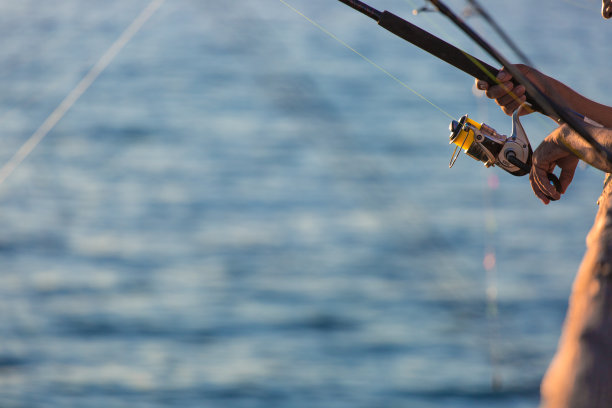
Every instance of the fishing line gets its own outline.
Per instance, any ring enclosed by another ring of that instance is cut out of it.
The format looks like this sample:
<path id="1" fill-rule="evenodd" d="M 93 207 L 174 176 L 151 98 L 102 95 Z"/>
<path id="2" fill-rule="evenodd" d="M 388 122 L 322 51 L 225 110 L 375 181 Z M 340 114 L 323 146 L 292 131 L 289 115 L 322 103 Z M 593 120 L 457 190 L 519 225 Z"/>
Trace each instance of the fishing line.
<path id="1" fill-rule="evenodd" d="M 436 278 L 436 288 L 444 292 L 441 296 L 447 299 L 452 298 L 458 301 L 461 300 L 457 293 L 466 293 L 473 289 L 473 285 L 471 281 L 467 283 L 465 277 L 459 273 L 457 265 L 458 259 L 454 258 L 449 262 L 445 256 L 438 257 L 438 268 L 447 270 L 442 277 Z M 427 100 L 400 80 L 355 50 L 324 28 L 284 1 L 280 1 L 296 13 L 304 18 L 316 27 L 350 50 L 400 84 L 423 99 Z M 437 239 L 436 249 L 441 253 L 445 252 L 455 244 L 455 242 L 445 240 L 442 242 L 444 235 L 440 235 Z M 420 213 L 414 218 L 425 221 L 428 217 L 428 213 L 415 209 L 411 209 L 413 212 L 417 211 Z M 450 116 L 435 105 L 428 101 L 433 106 L 448 116 Z M 431 225 L 435 225 L 435 222 L 427 222 Z M 469 268 L 473 268 L 471 262 Z"/>
<path id="2" fill-rule="evenodd" d="M 500 388 L 502 383 L 501 371 L 499 362 L 500 358 L 500 353 L 497 346 L 499 337 L 499 320 L 497 299 L 496 270 L 496 258 L 494 246 L 488 245 L 485 249 L 483 263 L 483 267 L 486 273 L 486 316 L 489 323 L 488 326 L 489 333 L 488 338 L 488 346 L 489 356 L 492 368 L 491 379 L 492 387 L 495 391 Z M 347 48 L 386 75 L 448 116 L 451 116 L 446 112 L 383 68 L 350 46 L 335 35 L 287 3 L 283 0 L 278 0 L 286 6 L 309 22 L 327 35 Z M 487 207 L 487 213 L 492 219 L 491 224 L 496 225 L 494 214 L 488 204 Z M 426 17 L 429 22 L 444 34 L 444 30 L 437 24 L 427 17 Z M 488 72 L 488 70 L 474 59 L 471 60 L 484 72 Z M 405 0 L 415 7 L 416 7 L 411 0 Z M 488 235 L 493 233 L 487 229 Z M 490 183 L 489 184 L 489 190 L 492 190 Z"/>
<path id="3" fill-rule="evenodd" d="M 498 309 L 496 294 L 497 290 L 495 278 L 495 251 L 490 246 L 486 248 L 483 262 L 483 266 L 486 272 L 487 284 L 486 293 L 487 297 L 486 308 L 486 316 L 490 319 L 489 332 L 489 355 L 493 369 L 492 376 L 492 385 L 493 389 L 499 389 L 501 386 L 501 377 L 499 363 L 499 353 L 496 345 L 498 336 L 494 335 L 499 331 L 496 329 L 499 324 L 497 311 Z M 446 115 L 451 116 L 430 101 L 376 63 L 357 51 L 328 30 L 323 27 L 287 3 L 283 0 L 278 0 L 282 3 L 339 43 L 353 52 L 401 85 L 415 94 Z M 449 283 L 448 276 L 441 282 Z M 482 71 L 487 70 L 481 66 Z M 494 218 L 492 224 L 496 224 Z M 410 0 L 405 0 L 412 4 Z"/>
<path id="4" fill-rule="evenodd" d="M 69 93 L 46 119 L 42 124 L 18 150 L 0 169 L 0 185 L 4 182 L 29 155 L 47 135 L 65 115 L 78 100 L 83 95 L 115 58 L 118 54 L 159 8 L 163 4 L 165 0 L 152 0 L 130 24 L 107 50 L 74 88 Z"/>
<path id="5" fill-rule="evenodd" d="M 437 237 L 430 245 L 435 249 L 437 255 L 436 262 L 436 268 L 428 272 L 428 276 L 436 282 L 435 288 L 436 294 L 431 296 L 454 301 L 458 304 L 464 299 L 463 295 L 474 289 L 472 281 L 468 281 L 465 276 L 458 272 L 461 268 L 473 270 L 474 264 L 471 259 L 464 258 L 447 255 L 450 248 L 456 245 L 455 241 L 446 237 L 444 233 L 438 230 L 437 223 L 430 219 L 431 214 L 418 206 L 410 206 L 408 210 L 406 205 L 402 205 L 400 212 L 393 217 L 401 223 L 407 223 L 406 230 L 412 231 L 423 225 L 427 225 L 433 229 L 432 233 Z M 373 190 L 363 196 L 367 200 L 383 198 Z M 386 169 L 375 166 L 376 171 L 384 173 Z M 402 235 L 397 236 L 403 241 L 412 239 Z M 255 6 L 251 12 L 260 13 L 259 7 Z M 282 33 L 277 33 L 276 38 L 283 39 Z M 334 170 L 339 165 L 334 162 L 331 165 Z M 461 313 L 455 309 L 453 311 L 461 318 Z M 361 160 L 360 158 L 353 158 L 352 163 Z M 373 166 L 373 162 L 367 162 L 367 166 Z M 407 213 L 411 214 L 410 218 L 404 217 Z M 353 141 L 347 137 L 346 142 Z M 466 264 L 461 267 L 457 264 Z M 345 171 L 344 165 L 341 171 Z M 290 45 L 289 50 L 294 46 Z"/>
<path id="6" fill-rule="evenodd" d="M 496 174 L 490 174 L 487 181 L 488 186 L 485 192 L 485 253 L 483 261 L 483 265 L 486 280 L 485 284 L 486 306 L 485 306 L 488 331 L 487 339 L 488 341 L 488 351 L 491 368 L 491 386 L 493 390 L 499 390 L 502 386 L 502 352 L 499 346 L 501 340 L 498 298 L 497 275 L 498 271 L 497 264 L 496 246 L 498 229 L 495 212 L 495 206 L 492 202 L 496 191 L 499 187 L 499 180 Z"/>
<path id="7" fill-rule="evenodd" d="M 325 28 L 283 0 L 278 0 L 283 4 L 296 13 L 305 19 L 314 26 L 333 39 L 363 59 L 371 65 L 392 79 L 403 87 L 407 89 L 415 95 L 423 100 L 448 117 L 454 120 L 455 117 L 412 88 L 404 82 L 376 63 L 355 49 Z"/>
<path id="8" fill-rule="evenodd" d="M 485 275 L 485 315 L 487 335 L 486 343 L 491 370 L 491 388 L 496 391 L 500 390 L 503 385 L 502 365 L 501 361 L 502 353 L 499 346 L 500 340 L 500 328 L 497 281 L 497 259 L 495 246 L 497 227 L 495 208 L 492 202 L 495 192 L 499 186 L 499 179 L 495 173 L 488 175 L 487 184 L 483 193 L 485 224 L 485 234 L 484 239 L 486 243 L 482 260 L 482 265 Z M 422 16 L 438 32 L 450 39 L 450 37 L 446 30 L 426 13 L 421 13 L 420 11 L 436 11 L 427 9 L 419 10 L 413 0 L 404 0 L 413 7 L 413 14 Z M 480 97 L 484 96 L 484 91 L 479 91 L 479 95 L 474 94 Z"/>
<path id="9" fill-rule="evenodd" d="M 488 13 L 474 0 L 466 0 L 471 4 L 478 8 L 478 12 L 498 33 L 504 40 L 511 43 L 511 47 L 519 57 L 528 62 L 528 60 L 520 50 L 513 44 L 511 40 L 501 29 Z M 437 12 L 437 10 L 429 8 L 426 6 L 419 8 L 417 6 L 412 0 L 404 0 L 413 7 L 413 15 L 419 15 L 424 14 L 424 19 L 440 33 L 447 38 L 452 38 L 452 36 L 439 24 L 429 17 L 428 12 Z M 492 83 L 497 83 L 505 89 L 504 83 L 500 83 L 494 75 L 475 58 L 469 54 L 465 53 L 465 56 L 484 73 L 485 73 Z M 508 91 L 508 94 L 516 101 L 520 103 L 519 99 L 512 91 Z M 482 90 L 478 96 L 485 95 Z"/>

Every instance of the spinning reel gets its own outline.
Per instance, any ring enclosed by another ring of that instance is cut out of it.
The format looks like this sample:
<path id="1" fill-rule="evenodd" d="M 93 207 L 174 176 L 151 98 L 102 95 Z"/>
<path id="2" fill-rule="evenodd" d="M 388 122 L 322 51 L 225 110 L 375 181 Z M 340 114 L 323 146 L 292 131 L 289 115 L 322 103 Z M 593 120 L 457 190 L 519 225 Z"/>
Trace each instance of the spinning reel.
<path id="1" fill-rule="evenodd" d="M 523 176 L 530 172 L 532 164 L 532 149 L 528 138 L 519 118 L 520 108 L 512 114 L 512 132 L 510 136 L 503 135 L 484 123 L 479 123 L 471 119 L 466 114 L 457 121 L 452 121 L 449 127 L 450 133 L 450 143 L 456 145 L 450 161 L 449 168 L 454 165 L 462 150 L 469 156 L 478 161 L 483 162 L 486 167 L 497 166 L 515 176 Z M 557 190 L 561 192 L 561 186 L 557 176 L 549 172 L 548 177 Z"/>
<path id="2" fill-rule="evenodd" d="M 522 176 L 530 172 L 532 161 L 532 148 L 518 116 L 520 109 L 512 115 L 512 132 L 510 136 L 502 135 L 486 124 L 477 122 L 464 115 L 457 121 L 452 121 L 449 127 L 450 133 L 450 143 L 455 145 L 455 149 L 448 167 L 453 166 L 462 150 L 469 156 L 478 161 L 483 162 L 486 167 L 497 166 L 516 176 Z"/>

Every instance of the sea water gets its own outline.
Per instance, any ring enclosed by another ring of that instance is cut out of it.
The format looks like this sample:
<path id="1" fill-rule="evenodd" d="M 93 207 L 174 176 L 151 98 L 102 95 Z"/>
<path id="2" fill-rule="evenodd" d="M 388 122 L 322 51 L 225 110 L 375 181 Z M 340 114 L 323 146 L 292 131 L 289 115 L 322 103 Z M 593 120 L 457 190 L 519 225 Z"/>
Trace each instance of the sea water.
<path id="1" fill-rule="evenodd" d="M 286 0 L 292 6 L 339 39 L 335 39 L 278 0 L 167 0 L 87 91 L 0 188 L 0 407 L 290 407 L 537 407 L 539 383 L 554 352 L 566 310 L 571 283 L 584 250 L 584 240 L 594 216 L 604 175 L 583 165 L 563 200 L 544 207 L 532 194 L 526 177 L 517 178 L 462 156 L 449 171 L 448 123 L 466 113 L 508 135 L 511 122 L 492 102 L 472 91 L 473 79 L 384 31 L 368 18 L 333 0 Z M 24 0 L 0 3 L 0 111 L 2 164 L 9 160 L 146 5 L 149 1 Z M 484 5 L 539 68 L 602 103 L 610 104 L 606 42 L 612 27 L 598 16 L 599 3 L 542 1 L 488 2 Z M 371 0 L 373 6 L 396 13 L 497 66 L 440 14 L 410 12 L 421 3 Z M 532 114 L 523 120 L 534 147 L 554 128 L 554 123 Z M 473 16 L 466 20 L 513 60 L 517 59 L 481 18 Z M 394 79 L 343 45 L 341 41 L 388 72 Z M 448 5 L 461 14 L 467 5 L 453 0 Z"/>

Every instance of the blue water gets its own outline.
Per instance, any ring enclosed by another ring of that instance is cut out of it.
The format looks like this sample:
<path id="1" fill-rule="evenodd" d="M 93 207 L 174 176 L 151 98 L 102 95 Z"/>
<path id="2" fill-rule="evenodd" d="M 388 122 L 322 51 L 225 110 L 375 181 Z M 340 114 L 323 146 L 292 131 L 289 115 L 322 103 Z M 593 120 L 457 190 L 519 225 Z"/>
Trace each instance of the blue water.
<path id="1" fill-rule="evenodd" d="M 564 200 L 545 207 L 533 197 L 526 178 L 516 178 L 463 157 L 449 171 L 448 116 L 407 90 L 277 0 L 208 1 L 167 0 L 66 116 L 0 188 L 0 407 L 45 407 L 537 407 L 539 383 L 554 352 L 574 274 L 584 250 L 584 239 L 593 219 L 603 174 L 582 166 Z M 0 3 L 0 120 L 2 124 L 0 158 L 3 164 L 38 127 L 148 2 L 136 1 L 26 0 Z M 541 69 L 597 100 L 610 104 L 607 86 L 609 22 L 600 21 L 597 2 L 546 2 L 488 2 L 486 6 Z M 331 0 L 292 0 L 288 2 L 456 118 L 466 113 L 508 134 L 510 121 L 491 103 L 473 95 L 471 79 L 397 39 L 346 6 Z M 413 17 L 409 1 L 372 1 L 372 5 L 399 14 L 485 59 L 484 55 L 442 17 L 431 13 Z M 535 146 L 555 125 L 534 115 L 523 120 Z M 511 56 L 481 19 L 467 20 Z M 495 256 L 495 268 L 483 268 L 484 255 Z M 465 4 L 452 0 L 449 5 L 460 11 Z"/>

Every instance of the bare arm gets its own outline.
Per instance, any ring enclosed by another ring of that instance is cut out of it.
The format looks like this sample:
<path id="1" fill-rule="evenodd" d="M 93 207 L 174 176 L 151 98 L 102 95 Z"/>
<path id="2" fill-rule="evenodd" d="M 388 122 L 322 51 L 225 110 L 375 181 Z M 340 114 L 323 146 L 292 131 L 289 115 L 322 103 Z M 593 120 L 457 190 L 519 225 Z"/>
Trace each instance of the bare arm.
<path id="1" fill-rule="evenodd" d="M 542 84 L 542 89 L 546 95 L 554 99 L 563 101 L 564 105 L 577 112 L 582 114 L 608 128 L 612 128 L 612 107 L 601 104 L 591 100 L 578 93 L 566 85 L 553 78 L 547 76 L 538 72 L 540 79 L 537 81 Z"/>
<path id="2" fill-rule="evenodd" d="M 530 182 L 535 195 L 545 204 L 549 203 L 551 198 L 558 200 L 572 181 L 579 158 L 604 172 L 612 173 L 612 163 L 608 162 L 604 156 L 600 154 L 567 125 L 562 125 L 549 134 L 542 142 L 534 152 L 532 168 L 530 174 Z M 612 129 L 588 126 L 587 131 L 607 149 L 612 149 Z M 555 167 L 559 167 L 561 172 L 559 179 L 562 191 L 558 191 L 549 183 L 548 174 L 553 172 Z"/>
<path id="3" fill-rule="evenodd" d="M 565 191 L 571 182 L 579 159 L 605 172 L 612 173 L 612 164 L 604 156 L 600 154 L 578 134 L 566 125 L 562 125 L 549 134 L 534 152 L 532 169 L 530 175 L 530 181 L 535 194 L 543 203 L 548 204 L 551 198 L 558 200 Z M 587 130 L 607 151 L 612 150 L 612 107 L 603 105 L 586 98 L 559 81 L 525 65 L 516 65 L 519 70 L 548 96 L 562 105 L 595 121 L 604 126 L 603 128 L 584 124 Z M 485 91 L 488 97 L 494 99 L 506 114 L 511 115 L 526 99 L 525 90 L 522 85 L 513 86 L 510 74 L 502 70 L 498 76 L 499 85 L 490 86 L 484 81 L 475 80 L 478 88 Z M 558 191 L 549 183 L 548 174 L 554 171 L 556 166 L 561 168 L 560 181 L 562 191 Z"/>
<path id="4" fill-rule="evenodd" d="M 579 135 L 566 125 L 562 125 L 548 136 L 555 135 L 551 138 L 557 141 L 558 144 L 582 160 L 596 168 L 608 173 L 612 173 L 612 164 L 607 160 L 605 156 L 599 153 Z M 597 141 L 609 152 L 612 148 L 612 129 L 608 128 L 600 128 L 592 126 L 586 126 L 587 130 L 593 137 Z M 608 118 L 603 118 L 610 121 L 610 115 Z"/>
<path id="5" fill-rule="evenodd" d="M 601 104 L 591 100 L 583 96 L 561 82 L 538 71 L 525 65 L 520 64 L 516 66 L 520 71 L 549 97 L 557 101 L 575 111 L 584 115 L 608 128 L 612 128 L 612 107 Z M 484 90 L 489 98 L 494 99 L 506 114 L 511 115 L 525 100 L 525 90 L 523 86 L 519 85 L 515 87 L 511 81 L 512 77 L 510 74 L 502 69 L 498 77 L 501 83 L 500 85 L 490 86 L 486 81 L 476 80 L 476 84 L 479 89 Z"/>

